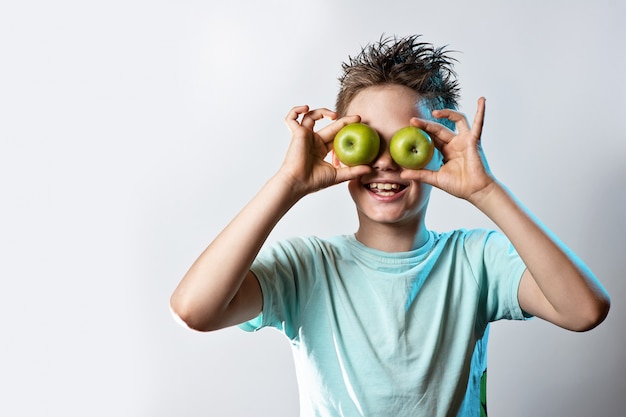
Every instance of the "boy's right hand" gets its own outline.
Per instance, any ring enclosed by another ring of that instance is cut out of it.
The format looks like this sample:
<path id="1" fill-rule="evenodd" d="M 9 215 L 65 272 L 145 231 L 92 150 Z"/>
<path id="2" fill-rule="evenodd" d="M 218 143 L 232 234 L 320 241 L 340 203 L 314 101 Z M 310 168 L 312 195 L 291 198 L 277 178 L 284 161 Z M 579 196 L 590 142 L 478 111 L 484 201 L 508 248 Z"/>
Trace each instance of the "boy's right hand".
<path id="1" fill-rule="evenodd" d="M 319 190 L 366 174 L 371 171 L 371 167 L 364 165 L 351 167 L 343 166 L 335 166 L 324 159 L 332 151 L 334 138 L 340 129 L 348 124 L 361 121 L 359 116 L 346 116 L 317 131 L 314 130 L 316 122 L 325 118 L 333 120 L 337 119 L 337 113 L 325 108 L 310 110 L 306 105 L 292 108 L 285 119 L 292 136 L 290 145 L 282 165 L 277 175 L 283 178 L 298 198 Z"/>

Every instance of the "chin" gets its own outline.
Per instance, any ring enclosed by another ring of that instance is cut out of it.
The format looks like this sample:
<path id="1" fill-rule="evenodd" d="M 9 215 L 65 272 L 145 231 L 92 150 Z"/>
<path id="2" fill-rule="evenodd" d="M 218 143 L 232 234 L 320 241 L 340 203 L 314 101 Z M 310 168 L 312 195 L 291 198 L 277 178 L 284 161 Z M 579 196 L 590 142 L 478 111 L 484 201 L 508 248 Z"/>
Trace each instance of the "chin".
<path id="1" fill-rule="evenodd" d="M 372 191 L 365 186 L 358 180 L 353 180 L 348 185 L 349 190 L 360 216 L 376 223 L 394 225 L 412 223 L 423 221 L 425 212 L 429 198 L 431 187 L 419 183 L 415 183 L 399 192 L 389 195 L 382 195 Z"/>

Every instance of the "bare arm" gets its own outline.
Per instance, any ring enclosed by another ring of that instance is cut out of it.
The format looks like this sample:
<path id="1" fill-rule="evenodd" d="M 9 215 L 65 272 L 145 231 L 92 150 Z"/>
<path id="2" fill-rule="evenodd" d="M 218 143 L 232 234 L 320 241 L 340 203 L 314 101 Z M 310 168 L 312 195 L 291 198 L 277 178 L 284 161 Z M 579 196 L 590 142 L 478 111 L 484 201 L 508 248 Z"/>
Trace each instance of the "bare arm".
<path id="1" fill-rule="evenodd" d="M 509 238 L 528 268 L 523 274 L 518 293 L 518 297 L 521 308 L 526 312 L 551 322 L 561 327 L 575 331 L 585 331 L 593 328 L 602 322 L 608 313 L 610 303 L 608 295 L 591 271 L 584 263 L 537 220 L 500 184 L 494 183 L 474 204 L 490 217 Z"/>
<path id="2" fill-rule="evenodd" d="M 285 182 L 279 177 L 273 177 L 210 244 L 192 265 L 172 295 L 170 304 L 173 312 L 190 327 L 197 330 L 211 330 L 226 327 L 251 319 L 260 313 L 262 306 L 262 298 L 260 288 L 256 279 L 249 270 L 254 259 L 273 227 L 296 200 L 290 193 Z"/>
<path id="3" fill-rule="evenodd" d="M 519 253 L 527 268 L 523 275 L 518 292 L 519 305 L 526 312 L 573 331 L 583 331 L 591 329 L 601 323 L 609 312 L 610 300 L 606 291 L 586 265 L 570 250 L 542 225 L 490 172 L 480 143 L 485 107 L 485 99 L 480 99 L 472 128 L 462 114 L 451 110 L 443 110 L 432 112 L 436 118 L 445 117 L 457 123 L 457 134 L 438 124 L 420 119 L 413 119 L 411 123 L 424 129 L 432 136 L 443 155 L 445 163 L 439 171 L 407 171 L 407 178 L 417 179 L 434 185 L 458 197 L 466 199 L 489 217 L 505 234 Z"/>
<path id="4" fill-rule="evenodd" d="M 292 108 L 285 120 L 292 134 L 292 140 L 284 162 L 278 172 L 262 188 L 258 193 L 210 244 L 193 264 L 173 293 L 170 302 L 173 313 L 189 327 L 203 331 L 213 330 L 237 324 L 253 318 L 262 311 L 262 294 L 255 276 L 250 272 L 250 268 L 264 242 L 279 220 L 299 199 L 310 193 L 369 172 L 369 167 L 336 168 L 323 160 L 332 147 L 332 142 L 337 131 L 348 123 L 358 121 L 358 117 L 344 117 L 317 132 L 313 131 L 316 122 L 324 117 L 335 119 L 337 114 L 326 109 L 309 110 L 306 106 Z"/>

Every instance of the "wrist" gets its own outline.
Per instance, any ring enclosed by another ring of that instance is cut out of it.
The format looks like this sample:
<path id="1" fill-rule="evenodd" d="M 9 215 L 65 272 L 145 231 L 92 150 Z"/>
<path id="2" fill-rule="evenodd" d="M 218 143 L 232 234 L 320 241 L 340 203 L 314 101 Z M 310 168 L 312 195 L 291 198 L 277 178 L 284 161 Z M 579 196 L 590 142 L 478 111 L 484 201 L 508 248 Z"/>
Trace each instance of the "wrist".
<path id="1" fill-rule="evenodd" d="M 485 211 L 492 203 L 500 195 L 505 191 L 504 186 L 494 179 L 478 191 L 469 196 L 467 199 L 470 203 L 482 211 Z"/>
<path id="2" fill-rule="evenodd" d="M 303 188 L 300 182 L 287 173 L 279 171 L 267 181 L 266 187 L 268 187 L 283 198 L 288 203 L 294 204 L 306 195 L 308 193 Z"/>

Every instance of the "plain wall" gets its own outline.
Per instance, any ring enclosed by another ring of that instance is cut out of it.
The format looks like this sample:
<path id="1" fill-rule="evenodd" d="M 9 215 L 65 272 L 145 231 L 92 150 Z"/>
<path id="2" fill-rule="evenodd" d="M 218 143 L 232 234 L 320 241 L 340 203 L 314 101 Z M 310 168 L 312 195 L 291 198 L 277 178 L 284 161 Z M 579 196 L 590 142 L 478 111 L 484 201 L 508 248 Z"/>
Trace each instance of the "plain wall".
<path id="1" fill-rule="evenodd" d="M 498 322 L 491 328 L 488 403 L 491 416 L 620 416 L 626 406 L 626 368 L 624 359 L 626 166 L 625 109 L 626 3 L 617 0 L 581 1 L 334 1 L 296 2 L 287 0 L 211 2 L 206 1 L 120 0 L 87 2 L 62 0 L 5 2 L 0 5 L 0 333 L 0 416 L 295 416 L 299 405 L 290 347 L 280 333 L 270 330 L 248 335 L 234 328 L 208 334 L 189 331 L 174 322 L 168 308 L 169 295 L 195 258 L 280 165 L 290 137 L 282 119 L 293 105 L 333 107 L 341 61 L 382 35 L 423 33 L 423 40 L 458 51 L 457 69 L 462 87 L 462 110 L 473 116 L 479 95 L 488 97 L 483 142 L 492 170 L 538 217 L 589 264 L 612 295 L 613 307 L 607 320 L 591 333 L 575 334 L 536 320 L 525 323 Z M 353 233 L 357 224 L 354 209 L 343 184 L 304 198 L 278 225 L 269 241 L 295 235 Z M 491 223 L 466 203 L 434 191 L 428 218 L 430 228 L 492 227 Z"/>

